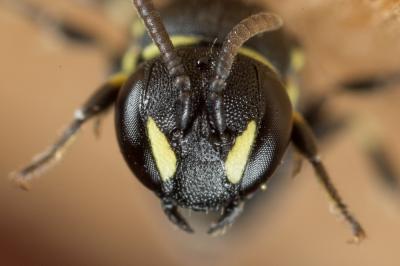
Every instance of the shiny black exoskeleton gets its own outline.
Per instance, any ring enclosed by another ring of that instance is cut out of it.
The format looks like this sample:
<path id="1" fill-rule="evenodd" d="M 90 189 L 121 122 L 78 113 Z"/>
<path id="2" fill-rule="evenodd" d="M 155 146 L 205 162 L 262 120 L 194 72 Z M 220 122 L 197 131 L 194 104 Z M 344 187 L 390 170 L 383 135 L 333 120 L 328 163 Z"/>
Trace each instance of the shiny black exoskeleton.
<path id="1" fill-rule="evenodd" d="M 227 128 L 226 139 L 221 140 L 208 121 L 206 104 L 209 82 L 213 77 L 216 53 L 210 54 L 210 47 L 180 48 L 177 53 L 183 58 L 183 63 L 190 77 L 193 90 L 192 98 L 194 114 L 190 125 L 184 132 L 180 132 L 175 120 L 177 100 L 179 93 L 162 62 L 159 58 L 143 63 L 125 85 L 119 97 L 116 114 L 116 127 L 121 149 L 129 166 L 142 183 L 154 191 L 163 199 L 176 202 L 179 206 L 196 210 L 221 209 L 233 201 L 240 200 L 257 189 L 272 174 L 279 163 L 289 143 L 292 124 L 292 108 L 285 89 L 275 73 L 260 63 L 244 56 L 238 56 L 224 92 L 224 100 Z M 146 130 L 147 117 L 152 117 L 161 130 L 167 137 L 178 159 L 177 172 L 169 182 L 162 182 L 156 165 L 152 157 L 152 153 Z M 243 132 L 251 121 L 255 121 L 257 125 L 257 134 L 247 167 L 239 184 L 230 183 L 224 171 L 224 164 L 237 136 Z"/>
<path id="2" fill-rule="evenodd" d="M 116 128 L 119 145 L 125 160 L 137 178 L 161 199 L 164 212 L 173 223 L 187 232 L 194 231 L 179 213 L 178 207 L 188 208 L 196 211 L 223 210 L 221 217 L 210 229 L 209 233 L 224 232 L 226 227 L 231 225 L 243 210 L 243 204 L 249 196 L 263 186 L 278 167 L 288 146 L 293 143 L 299 152 L 310 161 L 326 190 L 352 228 L 356 239 L 364 237 L 364 231 L 355 218 L 351 215 L 332 184 L 318 154 L 314 136 L 309 126 L 299 113 L 295 111 L 286 88 L 290 72 L 290 44 L 281 28 L 282 22 L 279 16 L 266 12 L 260 12 L 261 7 L 230 0 L 175 0 L 161 10 L 161 17 L 150 0 L 133 0 L 134 4 L 149 34 L 136 40 L 140 45 L 139 54 L 135 53 L 137 46 L 127 52 L 122 71 L 114 75 L 77 111 L 71 124 L 58 141 L 47 152 L 16 174 L 17 181 L 23 185 L 52 160 L 60 158 L 60 154 L 83 124 L 90 119 L 104 112 L 116 102 Z"/>

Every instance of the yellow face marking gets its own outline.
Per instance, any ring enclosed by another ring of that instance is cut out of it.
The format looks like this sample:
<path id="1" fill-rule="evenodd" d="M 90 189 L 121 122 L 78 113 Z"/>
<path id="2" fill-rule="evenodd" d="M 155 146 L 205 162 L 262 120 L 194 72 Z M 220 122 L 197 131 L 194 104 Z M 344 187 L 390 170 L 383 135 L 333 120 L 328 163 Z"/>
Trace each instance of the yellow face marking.
<path id="1" fill-rule="evenodd" d="M 193 36 L 189 36 L 177 35 L 171 37 L 171 41 L 174 47 L 186 46 L 193 45 L 199 42 L 200 42 L 201 38 L 199 37 Z M 154 58 L 160 55 L 160 52 L 157 46 L 153 43 L 143 49 L 142 56 L 144 60 L 149 60 Z"/>
<path id="2" fill-rule="evenodd" d="M 176 156 L 169 143 L 166 137 L 157 126 L 154 120 L 149 116 L 147 123 L 147 131 L 154 160 L 155 160 L 159 173 L 163 182 L 165 182 L 172 178 L 175 174 L 177 167 L 177 161 Z"/>
<path id="3" fill-rule="evenodd" d="M 233 147 L 230 151 L 225 162 L 225 172 L 228 179 L 233 185 L 239 183 L 242 177 L 249 158 L 250 152 L 256 136 L 256 121 L 251 121 L 248 125 L 246 129 L 241 135 L 237 137 L 235 143 Z"/>
<path id="4" fill-rule="evenodd" d="M 279 73 L 277 69 L 275 67 L 266 57 L 254 50 L 246 47 L 241 47 L 239 50 L 239 54 L 241 54 L 251 58 L 265 65 L 275 72 L 275 73 Z"/>

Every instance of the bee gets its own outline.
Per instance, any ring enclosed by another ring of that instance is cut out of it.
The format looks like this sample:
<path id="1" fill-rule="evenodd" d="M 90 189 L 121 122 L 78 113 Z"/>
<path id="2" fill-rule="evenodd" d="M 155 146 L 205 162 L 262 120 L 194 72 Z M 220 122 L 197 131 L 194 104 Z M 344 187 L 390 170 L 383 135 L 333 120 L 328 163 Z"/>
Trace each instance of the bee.
<path id="1" fill-rule="evenodd" d="M 290 62 L 296 62 L 296 46 L 282 28 L 283 21 L 279 16 L 260 6 L 239 0 L 174 0 L 157 11 L 151 0 L 132 0 L 142 22 L 134 24 L 135 35 L 123 58 L 120 70 L 111 75 L 75 113 L 72 122 L 57 141 L 41 155 L 15 174 L 14 178 L 24 189 L 35 175 L 41 174 L 50 163 L 61 158 L 64 151 L 84 124 L 115 106 L 115 125 L 121 153 L 132 172 L 145 187 L 154 192 L 161 201 L 162 209 L 170 221 L 185 232 L 192 233 L 193 229 L 181 214 L 178 208 L 184 208 L 196 211 L 223 210 L 220 219 L 210 226 L 208 233 L 219 234 L 232 225 L 242 212 L 246 201 L 265 186 L 280 164 L 289 146 L 293 145 L 301 156 L 307 159 L 314 169 L 317 177 L 328 195 L 352 229 L 353 239 L 356 243 L 365 237 L 365 230 L 351 213 L 335 188 L 319 155 L 315 135 L 305 116 L 297 108 L 298 90 L 294 83 L 297 67 Z"/>

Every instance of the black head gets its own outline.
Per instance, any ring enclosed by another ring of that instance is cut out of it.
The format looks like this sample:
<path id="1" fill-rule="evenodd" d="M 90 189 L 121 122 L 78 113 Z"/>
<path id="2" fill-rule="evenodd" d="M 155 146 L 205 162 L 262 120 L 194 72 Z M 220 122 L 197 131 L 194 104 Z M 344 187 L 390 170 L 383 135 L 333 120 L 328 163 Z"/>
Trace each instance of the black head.
<path id="1" fill-rule="evenodd" d="M 234 200 L 244 196 L 258 187 L 275 169 L 279 163 L 288 144 L 291 127 L 291 107 L 286 93 L 275 73 L 256 61 L 241 55 L 237 56 L 222 96 L 226 125 L 226 129 L 223 136 L 211 125 L 207 110 L 207 100 L 210 93 L 208 89 L 210 81 L 215 74 L 214 63 L 218 53 L 210 54 L 210 47 L 182 48 L 177 51 L 181 58 L 191 82 L 192 113 L 190 123 L 184 131 L 180 130 L 175 118 L 179 105 L 178 99 L 180 94 L 160 57 L 141 65 L 122 90 L 117 105 L 116 129 L 121 149 L 129 166 L 142 183 L 157 193 L 159 197 L 172 200 L 181 206 L 198 210 L 212 209 L 222 207 Z"/>
<path id="2" fill-rule="evenodd" d="M 122 152 L 128 164 L 137 177 L 149 188 L 157 193 L 160 198 L 180 206 L 197 210 L 218 209 L 248 194 L 256 188 L 270 175 L 279 163 L 287 146 L 292 125 L 291 116 L 291 106 L 286 93 L 276 74 L 267 67 L 250 58 L 237 55 L 244 42 L 258 33 L 279 28 L 282 22 L 275 14 L 263 13 L 249 17 L 236 26 L 219 49 L 208 47 L 189 47 L 175 50 L 157 12 L 149 0 L 133 0 L 153 42 L 159 47 L 160 56 L 139 66 L 122 90 L 117 104 L 116 117 L 117 134 Z"/>

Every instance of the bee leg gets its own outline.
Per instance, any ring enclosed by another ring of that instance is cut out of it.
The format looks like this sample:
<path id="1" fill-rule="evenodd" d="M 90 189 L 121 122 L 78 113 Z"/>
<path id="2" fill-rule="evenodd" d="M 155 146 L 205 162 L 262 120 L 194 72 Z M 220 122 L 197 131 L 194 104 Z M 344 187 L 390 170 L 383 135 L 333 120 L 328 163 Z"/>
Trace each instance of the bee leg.
<path id="1" fill-rule="evenodd" d="M 40 6 L 28 1 L 17 1 L 9 0 L 7 3 L 12 9 L 14 11 L 21 15 L 32 22 L 48 28 L 55 28 L 67 39 L 72 42 L 86 44 L 95 42 L 94 36 L 87 32 L 83 30 L 77 25 L 72 24 L 57 18 L 48 12 L 42 9 Z"/>
<path id="2" fill-rule="evenodd" d="M 360 93 L 369 93 L 375 91 L 379 91 L 391 86 L 400 82 L 400 73 L 397 71 L 390 72 L 379 75 L 366 76 L 353 79 L 342 82 L 337 85 L 338 89 L 349 92 Z"/>
<path id="3" fill-rule="evenodd" d="M 392 159 L 389 152 L 389 148 L 383 140 L 380 130 L 379 121 L 374 121 L 373 117 L 360 118 L 356 117 L 352 123 L 351 132 L 355 141 L 365 155 L 376 174 L 376 178 L 380 184 L 382 184 L 387 191 L 393 193 L 393 195 L 398 197 L 400 194 L 400 186 L 399 173 L 397 170 L 397 166 Z"/>
<path id="4" fill-rule="evenodd" d="M 399 173 L 396 171 L 396 167 L 390 159 L 390 157 L 386 148 L 383 144 L 379 136 L 367 125 L 373 123 L 367 120 L 364 124 L 356 123 L 361 128 L 355 128 L 356 131 L 361 131 L 358 135 L 357 139 L 362 139 L 361 147 L 375 170 L 378 174 L 380 180 L 388 189 L 390 191 L 399 193 L 400 191 Z M 400 73 L 395 71 L 394 71 L 380 75 L 361 78 L 351 80 L 341 83 L 339 87 L 344 91 L 352 93 L 367 93 L 376 92 L 378 93 L 382 90 L 396 84 L 400 83 Z"/>
<path id="5" fill-rule="evenodd" d="M 226 231 L 236 220 L 241 214 L 243 212 L 244 206 L 244 202 L 239 200 L 235 201 L 234 201 L 227 206 L 224 210 L 220 218 L 217 222 L 217 223 L 212 224 L 208 231 L 208 234 L 215 236 L 219 235 L 223 235 Z"/>
<path id="6" fill-rule="evenodd" d="M 359 78 L 340 83 L 328 94 L 320 97 L 307 105 L 302 111 L 305 119 L 310 124 L 318 139 L 325 139 L 344 129 L 357 132 L 356 140 L 362 140 L 360 146 L 375 171 L 380 182 L 388 188 L 388 191 L 400 193 L 400 185 L 399 174 L 394 163 L 389 156 L 388 150 L 381 140 L 382 138 L 368 125 L 379 124 L 369 120 L 364 122 L 363 119 L 348 117 L 333 117 L 331 112 L 326 108 L 326 104 L 337 95 L 348 93 L 378 93 L 392 85 L 400 82 L 400 73 L 396 72 L 391 72 L 384 75 Z"/>
<path id="7" fill-rule="evenodd" d="M 379 141 L 375 141 L 365 145 L 363 148 L 369 160 L 378 174 L 379 180 L 388 190 L 394 193 L 400 193 L 400 182 L 398 178 L 398 173 L 395 166 L 389 156 L 387 150 Z"/>
<path id="8" fill-rule="evenodd" d="M 337 116 L 328 111 L 325 105 L 326 99 L 317 99 L 317 100 L 307 105 L 301 112 L 305 119 L 312 129 L 318 140 L 324 140 L 346 129 L 349 123 L 349 117 L 345 116 Z"/>
<path id="9" fill-rule="evenodd" d="M 392 71 L 378 75 L 362 76 L 341 82 L 333 86 L 333 88 L 323 95 L 314 97 L 315 99 L 304 107 L 301 112 L 307 121 L 311 126 L 319 139 L 329 136 L 346 127 L 348 123 L 347 117 L 332 118 L 330 113 L 325 110 L 326 106 L 329 101 L 340 95 L 352 93 L 358 94 L 365 93 L 379 92 L 400 83 L 400 71 Z"/>
<path id="10" fill-rule="evenodd" d="M 33 178 L 42 174 L 55 162 L 59 161 L 62 157 L 64 152 L 74 139 L 82 125 L 90 119 L 104 112 L 115 102 L 120 88 L 126 80 L 126 76 L 123 74 L 117 74 L 113 76 L 90 97 L 84 105 L 75 112 L 74 118 L 55 143 L 42 153 L 35 157 L 32 162 L 15 173 L 12 173 L 12 178 L 22 189 L 29 189 L 28 183 Z"/>
<path id="11" fill-rule="evenodd" d="M 162 208 L 164 212 L 170 221 L 180 229 L 188 233 L 193 233 L 194 231 L 187 222 L 181 214 L 179 213 L 178 208 L 174 203 L 166 199 L 162 201 Z"/>
<path id="12" fill-rule="evenodd" d="M 11 11 L 15 12 L 21 16 L 44 29 L 49 31 L 63 38 L 63 40 L 73 44 L 94 46 L 102 51 L 109 60 L 111 64 L 113 64 L 120 59 L 124 49 L 125 49 L 124 45 L 117 44 L 108 36 L 104 36 L 104 34 L 98 30 L 92 29 L 80 21 L 75 21 L 72 19 L 64 18 L 60 18 L 51 12 L 44 8 L 40 4 L 36 4 L 31 1 L 21 0 L 17 1 L 13 0 L 7 0 L 6 2 Z"/>
<path id="13" fill-rule="evenodd" d="M 319 180 L 327 193 L 344 218 L 351 227 L 353 232 L 353 242 L 359 243 L 365 236 L 364 230 L 360 224 L 356 219 L 349 211 L 346 205 L 341 198 L 337 190 L 333 184 L 318 154 L 316 140 L 311 128 L 299 113 L 294 113 L 294 121 L 292 135 L 292 141 L 300 153 L 302 153 L 312 165 Z"/>

